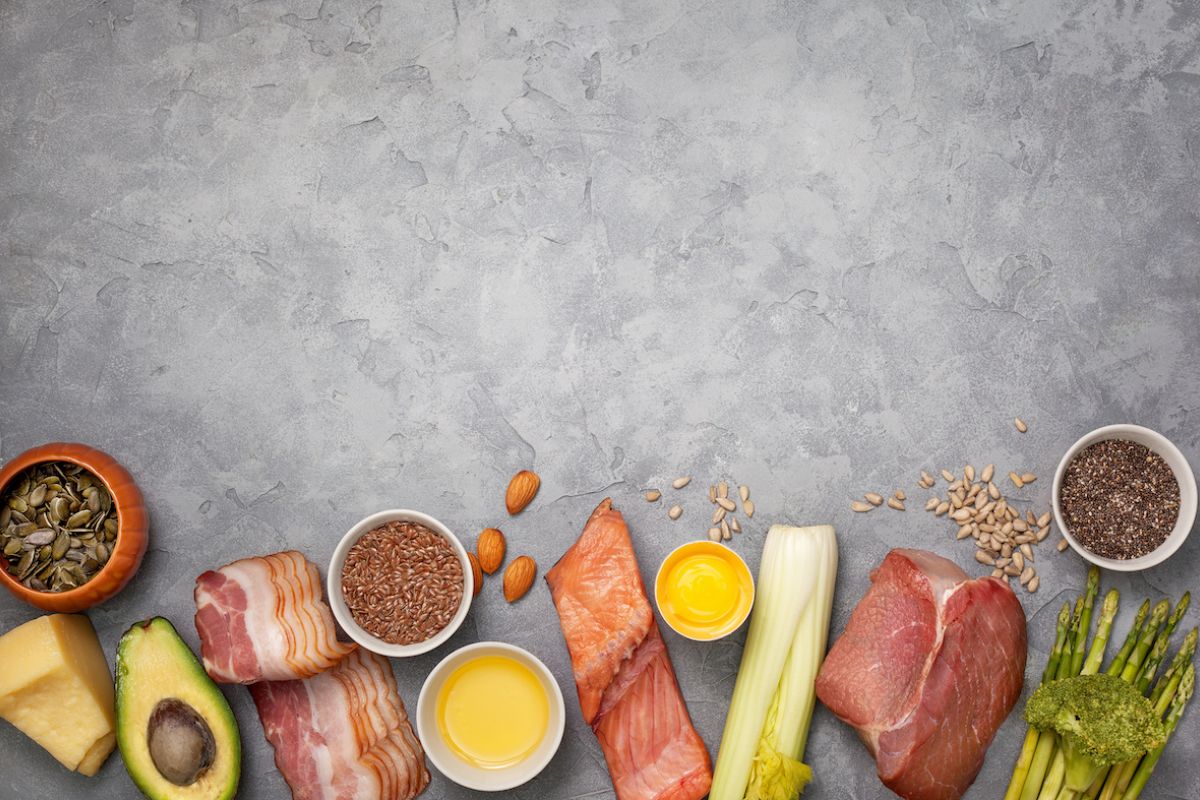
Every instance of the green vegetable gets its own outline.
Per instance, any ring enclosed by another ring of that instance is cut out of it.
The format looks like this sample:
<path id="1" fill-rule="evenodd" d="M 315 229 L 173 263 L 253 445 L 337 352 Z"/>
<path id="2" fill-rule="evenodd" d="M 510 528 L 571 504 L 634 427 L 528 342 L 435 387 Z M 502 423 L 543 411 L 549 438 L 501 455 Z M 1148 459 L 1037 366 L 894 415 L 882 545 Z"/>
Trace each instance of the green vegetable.
<path id="1" fill-rule="evenodd" d="M 1166 737 L 1169 738 L 1173 733 L 1184 709 L 1193 696 L 1195 681 L 1195 667 L 1189 663 L 1176 693 L 1173 698 L 1164 724 Z M 1137 800 L 1166 747 L 1164 743 L 1150 751 L 1140 762 L 1121 800 Z"/>
<path id="2" fill-rule="evenodd" d="M 814 683 L 825 652 L 837 567 L 837 542 L 831 525 L 804 528 L 776 525 L 769 530 L 763 552 L 750 627 L 726 721 L 709 796 L 711 800 L 795 800 L 813 775 L 802 759 L 814 704 Z"/>
<path id="3" fill-rule="evenodd" d="M 1053 681 L 1036 689 L 1026 705 L 1025 716 L 1031 726 L 1040 730 L 1054 732 L 1065 759 L 1064 789 L 1074 792 L 1085 792 L 1105 767 L 1133 759 L 1164 743 L 1166 736 L 1162 723 L 1149 700 L 1126 681 L 1107 675 L 1081 675 Z"/>
<path id="4" fill-rule="evenodd" d="M 1140 633 L 1149 612 L 1150 604 L 1147 598 L 1139 609 L 1125 641 L 1109 667 L 1105 670 L 1106 674 L 1119 676 L 1123 670 L 1129 656 L 1132 652 L 1140 637 Z"/>
<path id="5" fill-rule="evenodd" d="M 1033 760 L 1039 737 L 1036 729 L 1028 728 L 1014 771 L 1003 800 L 1018 800 Z M 1067 639 L 1070 624 L 1071 606 L 1069 602 L 1064 604 L 1058 616 L 1055 642 L 1050 652 L 1047 664 L 1042 674 L 1042 684 L 1047 683 L 1055 679 L 1059 662 Z"/>

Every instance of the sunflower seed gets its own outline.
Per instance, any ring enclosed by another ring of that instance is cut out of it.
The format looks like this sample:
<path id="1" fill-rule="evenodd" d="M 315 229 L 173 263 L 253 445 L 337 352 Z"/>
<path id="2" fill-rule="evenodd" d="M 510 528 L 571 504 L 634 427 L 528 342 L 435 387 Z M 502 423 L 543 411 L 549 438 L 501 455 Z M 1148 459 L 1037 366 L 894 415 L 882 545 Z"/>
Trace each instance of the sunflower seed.
<path id="1" fill-rule="evenodd" d="M 732 532 L 728 520 L 722 520 L 720 528 L 723 540 L 730 540 L 732 537 Z"/>
<path id="2" fill-rule="evenodd" d="M 904 511 L 905 507 L 902 501 L 894 497 L 887 499 L 887 505 L 895 510 Z"/>
<path id="3" fill-rule="evenodd" d="M 926 502 L 924 507 L 926 511 L 931 511 L 937 508 L 940 500 L 936 497 L 930 497 Z"/>
<path id="4" fill-rule="evenodd" d="M 682 507 L 678 505 L 674 505 L 668 510 L 668 515 L 671 520 L 675 520 L 679 519 L 683 511 Z"/>
<path id="5" fill-rule="evenodd" d="M 1035 593 L 1038 589 L 1040 585 L 1040 576 L 1034 575 L 1031 579 L 1026 585 L 1026 588 L 1029 593 Z"/>
<path id="6" fill-rule="evenodd" d="M 850 506 L 853 511 L 861 513 L 873 510 L 875 506 L 869 503 L 857 500 L 851 502 Z"/>
<path id="7" fill-rule="evenodd" d="M 863 497 L 872 505 L 877 506 L 882 505 L 884 498 L 877 493 L 871 492 L 866 492 Z"/>
<path id="8" fill-rule="evenodd" d="M 708 530 L 708 539 L 714 542 L 719 542 L 722 538 L 722 533 L 721 528 L 713 527 Z"/>
<path id="9" fill-rule="evenodd" d="M 736 517 L 730 517 L 730 526 L 734 533 L 741 533 L 741 527 L 739 522 Z"/>
<path id="10" fill-rule="evenodd" d="M 681 489 L 687 486 L 691 480 L 691 476 L 683 476 L 676 479 L 672 482 L 672 487 L 675 489 Z"/>
<path id="11" fill-rule="evenodd" d="M 942 469 L 940 474 L 948 483 L 952 483 L 956 480 L 954 475 L 948 470 Z"/>
<path id="12" fill-rule="evenodd" d="M 727 482 L 721 481 L 717 486 L 717 498 L 727 498 L 728 496 L 729 486 Z"/>
<path id="13" fill-rule="evenodd" d="M 657 502 L 661 497 L 661 493 L 657 490 L 649 490 L 644 493 L 644 497 L 647 502 Z"/>
<path id="14" fill-rule="evenodd" d="M 755 509 L 755 505 L 753 500 L 748 499 L 744 502 L 743 506 L 743 510 L 748 518 L 753 518 Z"/>
<path id="15" fill-rule="evenodd" d="M 1020 475 L 1020 477 L 1022 484 L 1030 484 L 1036 481 L 1037 479 L 1035 474 L 1026 472 Z"/>
<path id="16" fill-rule="evenodd" d="M 1023 433 L 1027 432 L 1028 428 L 1027 424 L 1019 417 L 1014 419 L 1014 424 L 1016 428 L 1019 432 Z"/>
<path id="17" fill-rule="evenodd" d="M 991 554 L 983 550 L 977 550 L 975 554 L 975 558 L 979 563 L 991 566 L 995 565 L 995 559 Z"/>
<path id="18" fill-rule="evenodd" d="M 742 502 L 745 503 L 749 499 L 750 495 L 750 491 L 747 485 L 739 485 L 739 495 Z"/>
<path id="19" fill-rule="evenodd" d="M 724 518 L 727 512 L 725 508 L 719 506 L 715 510 L 712 517 L 712 524 L 715 525 L 719 524 Z"/>

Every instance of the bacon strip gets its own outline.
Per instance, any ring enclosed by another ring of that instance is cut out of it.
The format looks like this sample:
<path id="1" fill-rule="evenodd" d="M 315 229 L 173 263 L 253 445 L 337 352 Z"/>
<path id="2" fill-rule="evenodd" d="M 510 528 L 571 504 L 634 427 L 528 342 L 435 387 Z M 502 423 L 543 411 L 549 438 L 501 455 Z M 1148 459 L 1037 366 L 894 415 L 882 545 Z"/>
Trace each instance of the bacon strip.
<path id="1" fill-rule="evenodd" d="M 693 727 L 643 585 L 627 526 L 608 498 L 592 513 L 579 539 L 546 575 L 569 651 L 584 719 L 590 723 L 601 745 L 618 800 L 698 800 L 706 795 L 712 781 L 711 762 L 705 745 Z"/>
<path id="2" fill-rule="evenodd" d="M 267 738 L 274 749 L 276 764 L 291 789 L 293 800 L 410 800 L 422 792 L 430 780 L 423 750 L 411 727 L 387 659 L 356 647 L 332 669 L 305 680 L 259 682 L 249 687 Z"/>
<path id="3" fill-rule="evenodd" d="M 201 642 L 201 653 L 206 671 L 217 682 L 249 684 L 264 680 L 290 680 L 310 677 L 337 664 L 354 646 L 338 642 L 332 614 L 324 601 L 318 569 L 297 551 L 284 552 L 239 560 L 213 571 L 206 571 L 197 578 L 194 595 L 197 608 L 195 623 Z"/>

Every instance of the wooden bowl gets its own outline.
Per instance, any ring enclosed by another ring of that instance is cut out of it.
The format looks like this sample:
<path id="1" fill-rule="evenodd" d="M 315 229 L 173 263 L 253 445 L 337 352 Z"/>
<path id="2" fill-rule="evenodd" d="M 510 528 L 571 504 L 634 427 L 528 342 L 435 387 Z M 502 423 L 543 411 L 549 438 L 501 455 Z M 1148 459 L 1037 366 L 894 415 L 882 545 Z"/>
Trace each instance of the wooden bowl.
<path id="1" fill-rule="evenodd" d="M 129 472 L 108 454 L 86 445 L 75 443 L 50 443 L 23 452 L 0 469 L 0 497 L 9 483 L 23 471 L 39 463 L 56 461 L 67 462 L 83 467 L 100 479 L 111 495 L 118 515 L 118 533 L 108 562 L 85 585 L 63 592 L 40 591 L 26 587 L 9 574 L 6 562 L 0 566 L 0 581 L 12 594 L 36 607 L 50 612 L 71 613 L 81 611 L 102 603 L 118 593 L 128 583 L 139 568 L 148 545 L 148 516 L 143 497 Z"/>

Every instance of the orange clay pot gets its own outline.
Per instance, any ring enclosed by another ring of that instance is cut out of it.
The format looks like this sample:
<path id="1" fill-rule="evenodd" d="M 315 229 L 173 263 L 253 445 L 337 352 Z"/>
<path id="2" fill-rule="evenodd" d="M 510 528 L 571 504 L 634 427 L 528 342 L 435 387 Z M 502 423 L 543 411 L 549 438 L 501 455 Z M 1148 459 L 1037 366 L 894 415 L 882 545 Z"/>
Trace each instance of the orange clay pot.
<path id="1" fill-rule="evenodd" d="M 31 589 L 19 583 L 7 570 L 7 563 L 0 564 L 0 582 L 15 596 L 41 609 L 52 612 L 75 613 L 102 603 L 118 593 L 132 578 L 140 566 L 148 544 L 148 515 L 142 495 L 129 472 L 106 453 L 86 445 L 75 443 L 51 443 L 23 452 L 0 469 L 0 497 L 11 480 L 33 465 L 44 462 L 62 461 L 82 466 L 101 480 L 111 494 L 118 515 L 118 534 L 109 560 L 92 579 L 80 587 L 64 592 L 45 592 Z"/>

